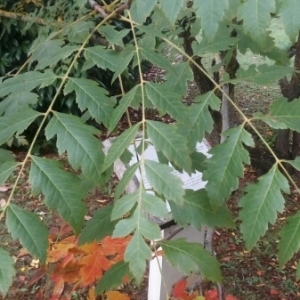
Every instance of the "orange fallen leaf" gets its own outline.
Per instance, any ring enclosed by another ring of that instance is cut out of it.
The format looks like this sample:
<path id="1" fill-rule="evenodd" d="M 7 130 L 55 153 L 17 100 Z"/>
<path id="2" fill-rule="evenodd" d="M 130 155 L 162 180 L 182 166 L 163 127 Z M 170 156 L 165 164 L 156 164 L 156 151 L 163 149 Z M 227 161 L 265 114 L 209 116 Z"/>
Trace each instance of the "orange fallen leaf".
<path id="1" fill-rule="evenodd" d="M 126 295 L 116 291 L 111 291 L 106 293 L 107 300 L 130 300 L 130 298 Z"/>

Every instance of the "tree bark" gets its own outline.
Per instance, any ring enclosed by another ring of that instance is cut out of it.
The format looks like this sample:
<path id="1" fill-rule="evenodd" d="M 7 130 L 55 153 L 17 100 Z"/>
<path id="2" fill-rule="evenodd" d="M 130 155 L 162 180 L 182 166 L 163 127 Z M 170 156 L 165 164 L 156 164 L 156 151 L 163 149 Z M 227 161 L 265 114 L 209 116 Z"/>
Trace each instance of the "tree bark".
<path id="1" fill-rule="evenodd" d="M 276 148 L 275 146 L 276 151 L 281 158 L 294 158 L 300 154 L 299 133 L 293 132 L 292 147 L 292 152 L 290 149 L 290 130 L 279 130 L 278 135 L 276 141 Z M 288 99 L 288 101 L 300 101 L 300 100 L 293 100 L 300 97 L 300 72 L 295 72 L 292 76 L 290 82 L 286 77 L 280 80 L 279 83 L 281 90 L 282 95 Z M 294 66 L 296 71 L 300 71 L 300 32 L 299 32 L 297 41 L 293 48 L 294 49 L 295 57 Z"/>

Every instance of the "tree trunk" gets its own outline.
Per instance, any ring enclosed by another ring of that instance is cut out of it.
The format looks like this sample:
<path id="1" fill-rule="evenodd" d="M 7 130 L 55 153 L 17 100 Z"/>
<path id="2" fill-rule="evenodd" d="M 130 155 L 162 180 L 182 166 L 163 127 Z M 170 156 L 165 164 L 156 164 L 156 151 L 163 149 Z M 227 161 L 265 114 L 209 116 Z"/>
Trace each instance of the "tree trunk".
<path id="1" fill-rule="evenodd" d="M 294 158 L 300 154 L 299 133 L 293 132 L 292 147 L 292 151 L 290 151 L 290 144 L 289 146 L 290 137 L 289 130 L 279 130 L 276 142 L 276 151 L 281 158 Z M 300 74 L 296 71 L 292 76 L 289 82 L 286 77 L 280 80 L 279 83 L 281 89 L 282 95 L 290 101 L 300 97 Z M 295 59 L 294 64 L 295 70 L 300 71 L 300 33 L 299 33 L 297 42 L 293 48 L 295 55 Z M 296 101 L 300 101 L 300 100 L 293 100 Z"/>

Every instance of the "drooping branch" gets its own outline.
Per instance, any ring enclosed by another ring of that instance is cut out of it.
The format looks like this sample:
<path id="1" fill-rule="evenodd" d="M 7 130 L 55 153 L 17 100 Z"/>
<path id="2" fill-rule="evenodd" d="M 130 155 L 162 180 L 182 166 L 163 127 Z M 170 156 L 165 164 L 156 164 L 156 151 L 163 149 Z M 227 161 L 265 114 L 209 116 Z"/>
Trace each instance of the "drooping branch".
<path id="1" fill-rule="evenodd" d="M 102 6 L 95 1 L 93 0 L 89 0 L 89 3 L 92 8 L 101 14 L 102 17 L 104 18 L 108 16 L 109 12 L 106 11 L 105 7 Z M 114 10 L 115 14 L 118 15 L 122 14 L 126 9 L 130 9 L 131 5 L 133 1 L 134 0 L 128 0 L 124 3 L 123 3 L 118 7 Z"/>
<path id="2" fill-rule="evenodd" d="M 21 13 L 9 12 L 8 11 L 0 10 L 0 17 L 2 17 L 6 18 L 19 20 L 23 21 L 32 22 L 41 25 L 49 25 L 43 20 L 45 19 L 39 18 L 35 18 L 31 16 L 26 15 Z"/>

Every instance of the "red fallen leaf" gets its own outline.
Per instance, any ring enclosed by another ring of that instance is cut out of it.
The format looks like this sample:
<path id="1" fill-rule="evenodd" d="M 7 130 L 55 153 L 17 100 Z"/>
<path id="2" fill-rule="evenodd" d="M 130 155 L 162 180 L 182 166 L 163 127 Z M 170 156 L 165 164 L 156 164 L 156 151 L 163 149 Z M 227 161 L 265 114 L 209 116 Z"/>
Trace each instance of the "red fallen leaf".
<path id="1" fill-rule="evenodd" d="M 44 268 L 39 268 L 41 269 L 37 269 L 35 273 L 33 275 L 28 283 L 29 288 L 30 287 L 34 284 L 36 283 L 47 274 L 46 269 Z"/>
<path id="2" fill-rule="evenodd" d="M 219 300 L 218 292 L 215 288 L 214 290 L 209 290 L 205 292 L 205 300 Z"/>
<path id="3" fill-rule="evenodd" d="M 270 294 L 273 295 L 278 295 L 279 293 L 279 291 L 275 289 L 270 289 Z"/>
<path id="4" fill-rule="evenodd" d="M 260 276 L 264 273 L 260 270 L 259 270 L 255 273 L 259 276 Z"/>
<path id="5" fill-rule="evenodd" d="M 185 280 L 181 280 L 179 281 L 173 285 L 172 294 L 175 298 L 183 298 L 187 295 L 186 291 L 187 281 Z"/>

